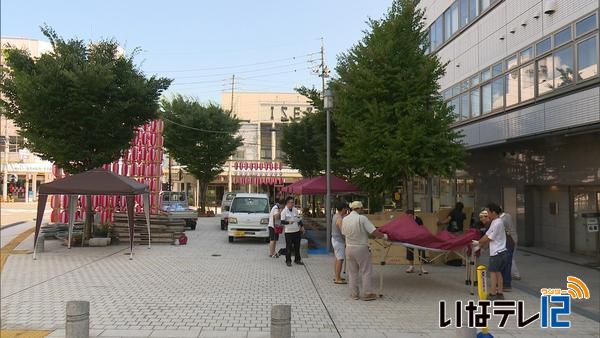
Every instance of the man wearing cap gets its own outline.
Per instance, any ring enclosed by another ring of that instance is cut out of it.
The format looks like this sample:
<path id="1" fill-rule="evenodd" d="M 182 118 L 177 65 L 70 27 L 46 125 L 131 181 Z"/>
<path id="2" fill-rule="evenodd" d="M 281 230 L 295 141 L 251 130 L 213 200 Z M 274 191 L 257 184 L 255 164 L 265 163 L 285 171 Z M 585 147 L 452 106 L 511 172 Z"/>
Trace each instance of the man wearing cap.
<path id="1" fill-rule="evenodd" d="M 342 219 L 342 233 L 345 237 L 346 241 L 346 261 L 349 277 L 349 284 L 352 298 L 358 300 L 361 294 L 360 289 L 362 283 L 362 288 L 363 300 L 368 301 L 375 300 L 377 296 L 373 292 L 371 276 L 372 270 L 371 256 L 368 245 L 369 235 L 376 238 L 383 238 L 387 240 L 387 234 L 380 233 L 371 222 L 365 216 L 360 214 L 363 208 L 362 202 L 356 201 L 350 204 L 351 213 Z"/>

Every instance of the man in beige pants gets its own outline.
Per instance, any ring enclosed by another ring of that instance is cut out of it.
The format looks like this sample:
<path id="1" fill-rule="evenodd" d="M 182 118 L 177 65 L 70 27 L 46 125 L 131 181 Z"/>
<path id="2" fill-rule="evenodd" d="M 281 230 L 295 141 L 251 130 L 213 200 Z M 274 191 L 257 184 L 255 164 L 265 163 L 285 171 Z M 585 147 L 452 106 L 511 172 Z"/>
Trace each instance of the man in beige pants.
<path id="1" fill-rule="evenodd" d="M 369 234 L 376 238 L 383 238 L 387 240 L 387 235 L 379 232 L 366 216 L 360 214 L 363 208 L 362 202 L 356 201 L 350 204 L 351 213 L 342 220 L 342 233 L 346 239 L 346 261 L 349 279 L 349 284 L 352 298 L 358 300 L 361 293 L 360 287 L 362 283 L 362 300 L 369 301 L 374 300 L 378 297 L 373 292 L 371 276 L 372 274 L 372 267 L 371 256 L 368 245 Z"/>

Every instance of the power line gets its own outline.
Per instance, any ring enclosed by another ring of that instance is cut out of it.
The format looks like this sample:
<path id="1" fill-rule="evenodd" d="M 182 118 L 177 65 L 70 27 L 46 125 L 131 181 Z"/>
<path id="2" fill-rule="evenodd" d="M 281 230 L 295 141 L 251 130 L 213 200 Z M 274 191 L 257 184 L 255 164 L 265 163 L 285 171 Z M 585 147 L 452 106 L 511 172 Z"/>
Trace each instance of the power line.
<path id="1" fill-rule="evenodd" d="M 258 78 L 273 76 L 292 73 L 296 73 L 299 70 L 304 70 L 313 69 L 310 67 L 305 68 L 295 69 L 292 70 L 280 72 L 270 73 L 255 75 L 247 77 L 242 77 L 241 80 L 253 79 Z M 170 86 L 179 85 L 189 85 L 196 84 L 211 83 L 224 82 L 229 80 L 227 79 L 220 79 L 218 80 L 214 80 L 198 81 L 179 83 L 174 83 Z"/>
<path id="2" fill-rule="evenodd" d="M 254 66 L 259 65 L 282 62 L 283 61 L 294 60 L 298 58 L 307 57 L 321 53 L 319 52 L 311 52 L 311 53 L 284 58 L 265 61 L 253 63 L 236 65 L 224 66 L 213 67 L 190 69 L 169 70 L 165 70 L 153 71 L 159 73 L 172 73 L 185 72 L 200 71 L 204 71 L 224 69 L 238 68 Z"/>
<path id="3" fill-rule="evenodd" d="M 282 65 L 267 67 L 259 68 L 251 70 L 237 71 L 235 71 L 235 74 L 251 73 L 258 72 L 266 70 L 278 69 L 283 68 L 299 65 L 306 63 L 310 61 L 301 61 L 303 62 L 299 62 Z M 177 76 L 178 79 L 195 78 L 218 76 L 230 75 L 232 73 L 217 73 L 213 74 L 203 74 L 199 75 L 181 76 Z"/>

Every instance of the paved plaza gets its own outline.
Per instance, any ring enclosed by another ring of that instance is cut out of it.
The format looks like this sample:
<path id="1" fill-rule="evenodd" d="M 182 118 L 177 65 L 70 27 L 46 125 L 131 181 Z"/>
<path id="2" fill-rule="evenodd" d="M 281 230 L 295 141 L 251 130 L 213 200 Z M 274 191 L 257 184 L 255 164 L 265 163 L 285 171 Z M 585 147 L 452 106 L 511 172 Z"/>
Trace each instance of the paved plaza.
<path id="1" fill-rule="evenodd" d="M 65 303 L 69 300 L 88 300 L 91 304 L 91 335 L 105 337 L 269 337 L 270 307 L 275 304 L 292 304 L 292 328 L 294 337 L 451 337 L 461 333 L 455 329 L 438 329 L 438 300 L 443 299 L 449 302 L 459 299 L 469 299 L 464 283 L 464 269 L 450 266 L 429 266 L 430 275 L 405 274 L 402 266 L 374 266 L 375 276 L 383 269 L 385 285 L 383 298 L 370 302 L 351 300 L 347 286 L 332 284 L 332 256 L 313 255 L 305 260 L 306 266 L 285 267 L 284 259 L 268 258 L 266 243 L 250 240 L 228 243 L 225 232 L 220 231 L 218 218 L 201 218 L 196 231 L 188 231 L 188 246 L 153 246 L 150 250 L 143 246 L 136 247 L 134 259 L 129 261 L 125 245 L 103 248 L 75 248 L 68 250 L 57 241 L 46 241 L 46 250 L 35 262 L 29 254 L 12 254 L 2 270 L 1 303 L 1 326 L 2 330 L 15 329 L 50 330 L 52 337 L 64 336 Z M 509 321 L 508 328 L 491 330 L 495 337 L 527 336 L 532 337 L 597 337 L 600 323 L 578 314 L 571 314 L 571 330 L 543 329 L 536 323 L 525 329 L 516 329 L 514 320 Z M 539 299 L 515 282 L 513 292 L 506 294 L 508 298 L 526 300 L 526 314 L 539 311 Z M 584 278 L 592 288 L 592 298 L 597 298 L 598 270 L 578 267 L 587 273 Z M 524 281 L 528 278 L 527 256 L 521 256 Z M 32 241 L 30 237 L 18 249 L 31 248 Z M 557 270 L 548 280 L 564 274 Z M 542 274 L 552 272 L 535 272 L 537 278 Z M 540 265 L 539 257 L 533 264 Z M 557 288 L 563 285 L 546 285 Z"/>

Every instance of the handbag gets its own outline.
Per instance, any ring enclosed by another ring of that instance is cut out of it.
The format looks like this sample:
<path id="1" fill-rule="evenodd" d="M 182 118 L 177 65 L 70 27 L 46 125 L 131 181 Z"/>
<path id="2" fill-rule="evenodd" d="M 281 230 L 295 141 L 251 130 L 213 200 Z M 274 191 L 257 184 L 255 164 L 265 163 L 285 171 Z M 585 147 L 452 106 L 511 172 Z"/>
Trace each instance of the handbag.
<path id="1" fill-rule="evenodd" d="M 284 226 L 276 225 L 275 224 L 274 229 L 275 233 L 278 234 L 282 234 L 284 230 Z"/>

